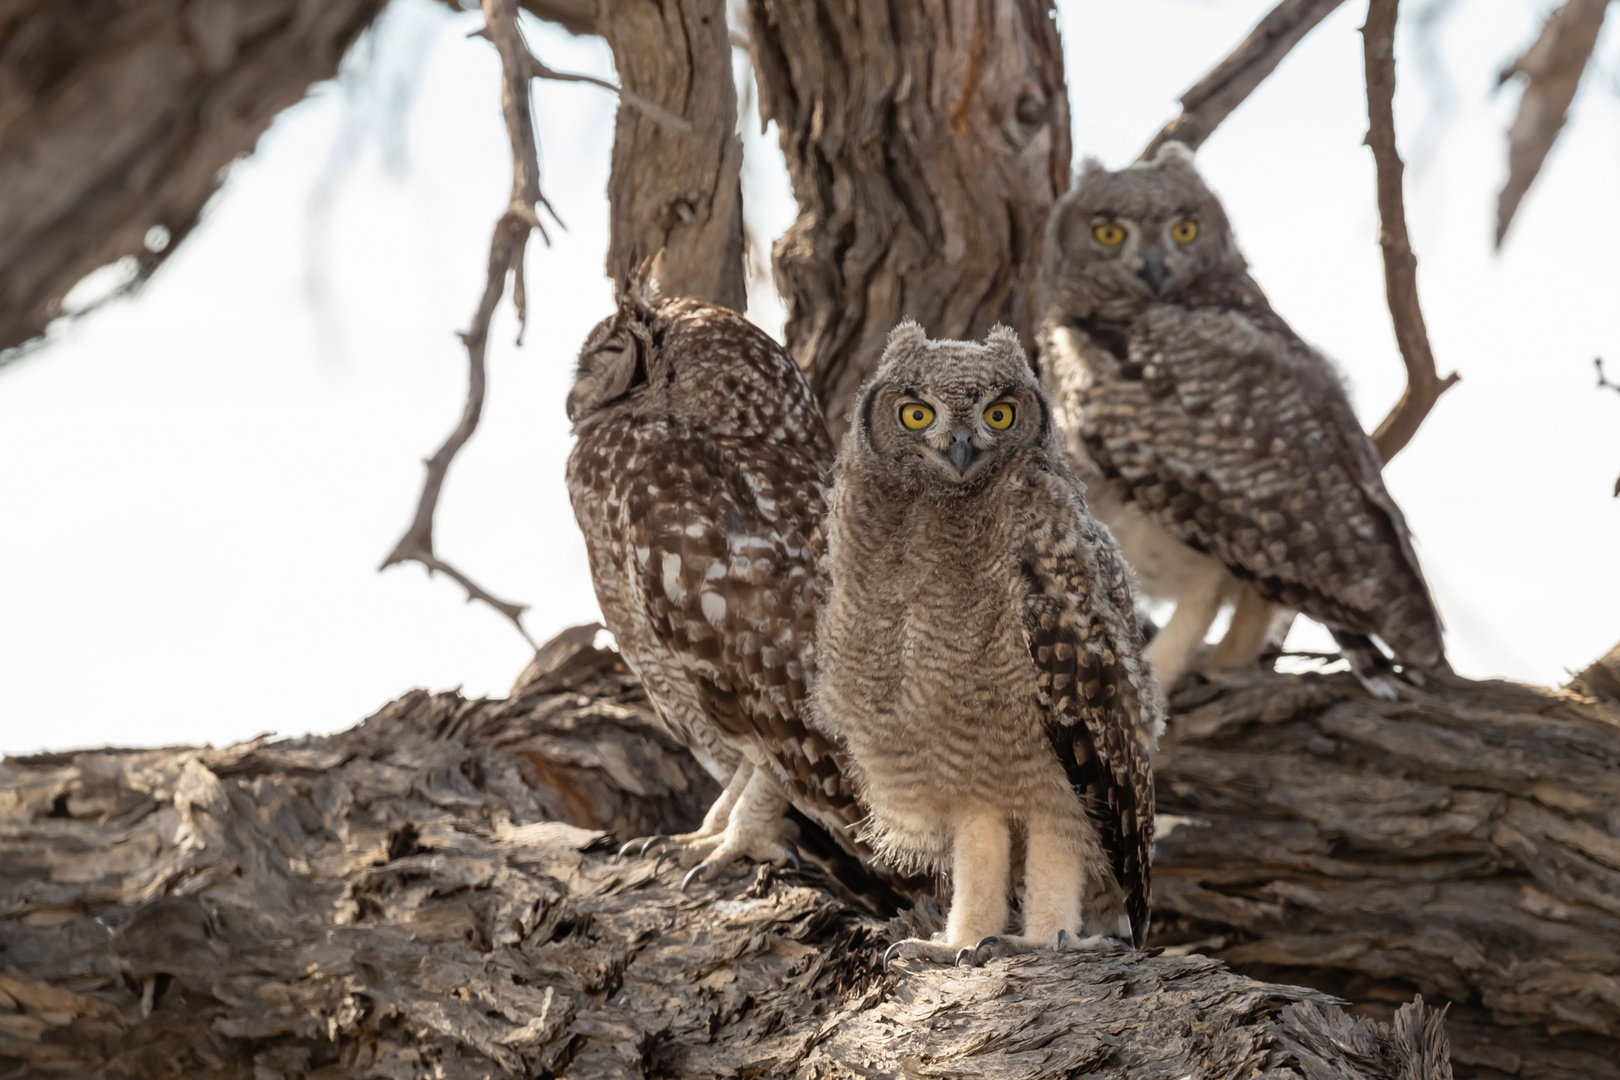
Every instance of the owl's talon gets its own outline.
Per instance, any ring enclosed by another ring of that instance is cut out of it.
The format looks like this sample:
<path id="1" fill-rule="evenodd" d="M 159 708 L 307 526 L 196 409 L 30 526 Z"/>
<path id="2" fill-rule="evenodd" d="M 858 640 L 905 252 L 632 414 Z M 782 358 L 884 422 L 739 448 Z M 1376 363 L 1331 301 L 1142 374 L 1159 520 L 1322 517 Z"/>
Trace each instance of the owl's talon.
<path id="1" fill-rule="evenodd" d="M 1069 936 L 1066 929 L 1059 929 L 1054 939 L 1053 948 L 1058 951 L 1064 951 L 1067 947 L 1067 943 Z"/>
<path id="2" fill-rule="evenodd" d="M 695 866 L 684 875 L 678 889 L 684 893 L 693 881 L 708 881 L 712 875 L 715 864 L 705 861 Z"/>
<path id="3" fill-rule="evenodd" d="M 886 971 L 895 954 L 906 943 L 903 941 L 893 943 L 884 953 L 882 960 L 882 968 Z"/>
<path id="4" fill-rule="evenodd" d="M 802 863 L 799 852 L 795 845 L 788 841 L 780 842 L 781 852 L 785 862 L 797 873 L 802 871 Z"/>

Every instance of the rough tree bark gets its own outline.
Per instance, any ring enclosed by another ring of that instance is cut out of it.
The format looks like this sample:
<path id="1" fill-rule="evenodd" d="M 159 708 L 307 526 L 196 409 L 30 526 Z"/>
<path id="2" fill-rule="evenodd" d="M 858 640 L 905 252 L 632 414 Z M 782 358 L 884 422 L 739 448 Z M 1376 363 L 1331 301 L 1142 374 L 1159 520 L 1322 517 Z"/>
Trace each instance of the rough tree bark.
<path id="1" fill-rule="evenodd" d="M 1071 122 L 1053 6 L 1041 0 L 943 5 L 910 0 L 838 5 L 817 0 L 749 0 L 750 42 L 760 89 L 761 115 L 776 122 L 801 215 L 775 246 L 775 276 L 787 310 L 786 345 L 810 376 L 836 438 L 842 435 L 849 399 L 881 353 L 887 333 L 906 315 L 938 337 L 978 337 L 999 320 L 1017 326 L 1027 345 L 1033 342 L 1029 293 L 1048 210 L 1069 184 Z"/>
<path id="2" fill-rule="evenodd" d="M 345 50 L 383 7 L 383 0 L 341 0 L 313 5 L 292 0 L 201 0 L 138 0 L 120 4 L 28 0 L 0 9 L 0 244 L 0 350 L 40 335 L 70 288 L 88 272 L 127 256 L 137 260 L 139 275 L 148 274 L 192 229 L 227 164 L 249 151 L 276 114 L 301 98 L 314 81 L 332 77 Z M 167 231 L 166 244 L 147 245 L 148 231 L 160 226 Z"/>
<path id="3" fill-rule="evenodd" d="M 889 926 L 834 899 L 815 874 L 744 868 L 682 894 L 679 867 L 616 858 L 611 838 L 695 823 L 714 789 L 692 759 L 667 741 L 616 655 L 591 648 L 592 626 L 547 646 L 508 701 L 474 701 L 416 690 L 342 735 L 228 747 L 45 755 L 0 762 L 0 1074 L 121 1078 L 275 1078 L 694 1077 L 1052 1076 L 1438 1080 L 1449 1075 L 1440 1014 L 1418 1003 L 1383 1025 L 1347 1016 L 1322 993 L 1243 979 L 1209 958 L 1119 952 L 995 962 L 981 970 L 879 965 L 885 940 L 938 912 L 918 911 Z"/>
<path id="4" fill-rule="evenodd" d="M 619 109 L 609 184 L 610 226 L 607 273 L 619 282 L 643 260 L 663 251 L 659 280 L 670 295 L 690 295 L 741 311 L 746 308 L 743 219 L 740 181 L 743 147 L 735 132 L 737 108 L 724 0 L 598 0 L 598 23 L 613 51 L 621 85 L 681 118 L 686 130 L 678 129 L 622 102 Z"/>
<path id="5" fill-rule="evenodd" d="M 1438 676 L 1394 703 L 1372 699 L 1347 675 L 1285 675 L 1254 671 L 1182 691 L 1156 767 L 1162 825 L 1155 860 L 1156 931 L 1152 943 L 1209 953 L 1256 977 L 1302 983 L 1354 1000 L 1365 1015 L 1381 1016 L 1419 991 L 1430 1002 L 1450 1002 L 1447 1026 L 1459 1077 L 1620 1078 L 1620 704 L 1573 691 Z"/>

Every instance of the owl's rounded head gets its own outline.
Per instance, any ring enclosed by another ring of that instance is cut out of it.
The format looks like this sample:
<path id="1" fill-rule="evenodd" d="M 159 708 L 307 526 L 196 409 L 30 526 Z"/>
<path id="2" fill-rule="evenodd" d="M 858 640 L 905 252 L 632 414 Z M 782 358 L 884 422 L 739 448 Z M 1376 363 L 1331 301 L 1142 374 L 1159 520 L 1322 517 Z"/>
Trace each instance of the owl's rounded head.
<path id="1" fill-rule="evenodd" d="M 931 488 L 955 492 L 974 490 L 1017 449 L 1045 448 L 1051 435 L 1050 410 L 1014 330 L 1000 325 L 992 329 L 983 343 L 928 339 L 922 327 L 908 319 L 892 331 L 877 370 L 858 395 L 857 421 L 846 438 L 846 448 L 860 467 L 898 477 L 908 489 Z"/>
<path id="2" fill-rule="evenodd" d="M 1192 152 L 1181 142 L 1166 142 L 1153 160 L 1110 172 L 1094 159 L 1088 160 L 1073 188 L 1055 205 L 1048 224 L 1043 277 L 1050 287 L 1066 282 L 1082 283 L 1091 297 L 1100 302 L 1130 298 L 1146 302 L 1174 299 L 1213 270 L 1225 273 L 1245 269 L 1220 202 L 1204 183 L 1194 166 Z"/>

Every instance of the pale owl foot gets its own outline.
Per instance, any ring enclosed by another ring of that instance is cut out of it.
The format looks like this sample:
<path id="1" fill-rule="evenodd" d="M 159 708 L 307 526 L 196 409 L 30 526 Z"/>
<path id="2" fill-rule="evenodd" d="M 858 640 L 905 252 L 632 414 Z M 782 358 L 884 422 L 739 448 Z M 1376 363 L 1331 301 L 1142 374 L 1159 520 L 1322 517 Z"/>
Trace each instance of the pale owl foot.
<path id="1" fill-rule="evenodd" d="M 1065 930 L 1061 930 L 1050 940 L 1011 935 L 997 935 L 984 938 L 974 946 L 961 949 L 955 957 L 955 966 L 981 966 L 990 960 L 1045 951 L 1069 952 L 1090 951 L 1112 951 L 1127 948 L 1120 940 L 1102 935 L 1083 937 L 1070 934 Z"/>
<path id="2" fill-rule="evenodd" d="M 936 934 L 931 939 L 910 938 L 895 942 L 887 948 L 883 956 L 882 964 L 885 969 L 894 959 L 917 960 L 942 964 L 951 964 L 955 962 L 959 949 L 945 942 L 942 934 Z"/>
<path id="3" fill-rule="evenodd" d="M 803 867 L 796 846 L 784 839 L 774 836 L 762 836 L 751 838 L 740 836 L 719 838 L 706 855 L 685 874 L 679 888 L 684 892 L 693 881 L 706 882 L 712 879 L 720 869 L 742 859 L 782 866 L 788 866 L 797 871 Z M 686 850 L 693 853 L 699 849 L 694 845 Z"/>

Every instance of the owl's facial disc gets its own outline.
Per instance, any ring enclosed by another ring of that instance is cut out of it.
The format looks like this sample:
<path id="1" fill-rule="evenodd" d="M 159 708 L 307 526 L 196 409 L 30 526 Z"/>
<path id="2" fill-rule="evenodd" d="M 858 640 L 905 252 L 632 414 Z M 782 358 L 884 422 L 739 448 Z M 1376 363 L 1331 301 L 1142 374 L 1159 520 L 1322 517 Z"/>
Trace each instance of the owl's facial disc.
<path id="1" fill-rule="evenodd" d="M 911 458 L 929 474 L 955 484 L 983 473 L 1004 447 L 1023 444 L 1037 438 L 1021 421 L 1027 415 L 1040 416 L 1040 407 L 1024 400 L 1030 393 L 1029 388 L 1009 386 L 991 389 L 953 387 L 925 396 L 909 387 L 875 391 L 873 404 L 885 396 L 894 420 L 867 434 L 873 448 L 899 458 Z"/>

